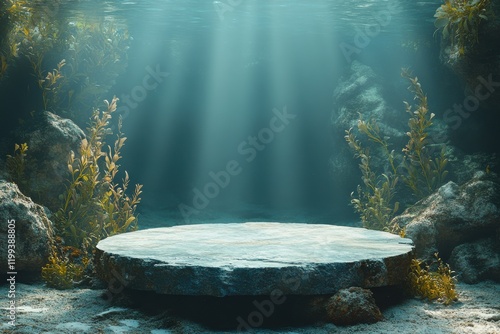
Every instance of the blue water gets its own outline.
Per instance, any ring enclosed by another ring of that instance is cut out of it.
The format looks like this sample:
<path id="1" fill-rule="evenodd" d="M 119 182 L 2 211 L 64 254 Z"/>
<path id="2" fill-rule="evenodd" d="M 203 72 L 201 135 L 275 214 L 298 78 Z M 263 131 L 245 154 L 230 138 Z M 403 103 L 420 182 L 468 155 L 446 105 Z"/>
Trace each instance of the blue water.
<path id="1" fill-rule="evenodd" d="M 439 62 L 439 39 L 434 37 L 433 14 L 442 1 L 417 2 L 408 0 L 367 1 L 313 0 L 309 1 L 289 0 L 164 0 L 158 1 L 85 1 L 62 3 L 56 13 L 74 20 L 105 20 L 129 31 L 132 40 L 128 54 L 128 66 L 109 93 L 121 98 L 119 111 L 124 119 L 124 132 L 128 138 L 121 167 L 128 171 L 133 182 L 144 184 L 143 204 L 139 209 L 146 226 L 219 221 L 272 220 L 336 223 L 356 219 L 349 205 L 349 191 L 334 189 L 329 159 L 338 148 L 332 139 L 330 123 L 334 107 L 333 92 L 341 76 L 354 58 L 372 67 L 380 77 L 388 93 L 387 100 L 403 111 L 402 100 L 406 98 L 406 85 L 399 76 L 401 67 L 411 67 L 429 91 L 441 98 L 430 100 L 432 108 L 443 109 L 453 99 L 444 92 L 451 87 L 435 77 Z M 417 50 L 407 47 L 408 42 L 421 42 Z"/>

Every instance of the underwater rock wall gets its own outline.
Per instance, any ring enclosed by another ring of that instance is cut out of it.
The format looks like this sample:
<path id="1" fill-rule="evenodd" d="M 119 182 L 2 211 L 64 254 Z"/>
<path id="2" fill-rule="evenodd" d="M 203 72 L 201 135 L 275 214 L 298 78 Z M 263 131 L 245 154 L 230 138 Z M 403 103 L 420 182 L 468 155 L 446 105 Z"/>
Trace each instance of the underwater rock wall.
<path id="1" fill-rule="evenodd" d="M 466 47 L 464 54 L 460 54 L 456 46 L 451 45 L 451 39 L 441 39 L 441 49 L 440 56 L 442 63 L 460 78 L 466 84 L 466 94 L 477 98 L 482 106 L 497 111 L 500 100 L 500 45 L 497 38 L 500 34 L 500 2 L 496 1 L 492 1 L 490 7 L 494 15 L 489 15 L 487 20 L 482 20 L 478 33 L 478 41 L 475 45 Z"/>

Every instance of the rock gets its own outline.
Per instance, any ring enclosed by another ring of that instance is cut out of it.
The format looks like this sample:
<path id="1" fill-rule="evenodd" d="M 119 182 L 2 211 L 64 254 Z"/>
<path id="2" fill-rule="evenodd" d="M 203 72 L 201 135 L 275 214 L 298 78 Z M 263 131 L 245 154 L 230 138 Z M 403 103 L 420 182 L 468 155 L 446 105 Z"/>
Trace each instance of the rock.
<path id="1" fill-rule="evenodd" d="M 336 199 L 337 202 L 350 203 L 349 195 L 361 182 L 361 173 L 358 166 L 360 162 L 354 158 L 354 154 L 344 139 L 345 131 L 351 128 L 353 132 L 364 145 L 368 144 L 365 135 L 360 135 L 357 126 L 360 115 L 365 121 L 375 120 L 379 126 L 382 136 L 390 138 L 391 147 L 400 152 L 408 140 L 407 133 L 408 116 L 401 101 L 401 109 L 397 110 L 391 107 L 387 101 L 381 81 L 372 68 L 355 60 L 351 64 L 347 73 L 342 77 L 333 94 L 334 104 L 331 120 L 333 139 L 332 145 L 336 148 L 335 153 L 331 156 L 330 161 L 332 180 L 332 187 L 336 189 L 338 194 L 346 194 Z M 374 171 L 384 171 L 389 167 L 386 155 L 377 146 L 372 146 L 371 155 L 371 162 Z M 408 194 L 400 192 L 398 202 L 405 203 L 409 198 Z"/>
<path id="2" fill-rule="evenodd" d="M 406 237 L 412 239 L 415 244 L 416 248 L 416 255 L 418 258 L 429 259 L 433 258 L 433 254 L 439 251 L 437 245 L 438 232 L 434 221 L 426 218 L 421 218 L 419 220 L 411 223 L 406 226 Z M 407 219 L 407 215 L 404 214 L 400 216 L 395 218 L 395 221 L 401 221 L 401 219 Z M 399 225 L 403 227 L 403 224 Z"/>
<path id="3" fill-rule="evenodd" d="M 118 280 L 129 289 L 149 290 L 164 294 L 221 296 L 242 295 L 268 295 L 272 299 L 278 299 L 285 294 L 301 295 L 332 294 L 343 288 L 352 286 L 373 287 L 397 284 L 403 281 L 413 254 L 410 240 L 385 232 L 331 225 L 283 223 L 241 223 L 237 224 L 212 224 L 188 225 L 142 230 L 113 236 L 100 241 L 97 246 L 94 263 L 99 276 L 109 282 Z"/>
<path id="4" fill-rule="evenodd" d="M 332 116 L 332 125 L 335 133 L 343 139 L 345 130 L 356 127 L 360 112 L 364 120 L 376 119 L 379 123 L 383 135 L 389 136 L 394 139 L 398 138 L 406 140 L 405 133 L 397 129 L 406 127 L 406 123 L 396 121 L 405 117 L 397 117 L 398 115 L 404 115 L 404 110 L 399 112 L 389 106 L 384 97 L 382 86 L 376 74 L 370 67 L 356 60 L 351 63 L 349 71 L 341 80 L 335 90 L 333 96 L 335 103 L 335 109 Z"/>
<path id="5" fill-rule="evenodd" d="M 52 236 L 52 226 L 43 209 L 40 205 L 33 203 L 30 198 L 23 195 L 15 184 L 0 180 L 0 253 L 1 261 L 0 270 L 4 273 L 8 271 L 39 271 L 42 266 L 46 264 L 49 253 L 49 240 Z M 15 270 L 7 267 L 8 241 L 8 235 L 12 229 L 15 233 Z"/>
<path id="6" fill-rule="evenodd" d="M 473 284 L 485 280 L 491 280 L 500 281 L 500 247 L 499 238 L 487 238 L 471 243 L 467 243 L 459 245 L 453 250 L 449 261 L 452 268 L 455 271 L 460 275 L 458 278 L 466 283 Z"/>
<path id="7" fill-rule="evenodd" d="M 443 65 L 450 69 L 457 79 L 459 86 L 457 92 L 464 92 L 462 96 L 458 97 L 452 105 L 450 104 L 444 115 L 451 128 L 455 130 L 450 133 L 450 139 L 456 146 L 466 148 L 469 152 L 474 151 L 497 152 L 496 147 L 498 130 L 497 125 L 500 121 L 500 115 L 497 111 L 500 104 L 500 45 L 497 40 L 500 33 L 500 1 L 490 1 L 491 12 L 487 13 L 488 20 L 482 20 L 478 30 L 478 42 L 466 47 L 462 56 L 458 52 L 458 47 L 450 45 L 450 39 L 442 39 L 441 44 L 440 59 Z"/>
<path id="8" fill-rule="evenodd" d="M 70 175 L 67 166 L 70 150 L 78 154 L 81 142 L 85 135 L 81 129 L 69 119 L 64 119 L 56 115 L 46 111 L 37 116 L 32 125 L 21 134 L 23 142 L 27 142 L 29 148 L 27 153 L 29 162 L 26 170 L 28 189 L 27 194 L 31 197 L 38 203 L 46 206 L 53 211 L 57 211 L 60 206 L 60 202 L 59 196 L 64 193 L 67 185 L 67 181 Z"/>
<path id="9" fill-rule="evenodd" d="M 329 299 L 326 306 L 327 314 L 327 320 L 337 325 L 351 325 L 363 323 L 374 323 L 383 319 L 383 315 L 375 303 L 372 292 L 369 290 L 358 287 L 351 287 L 347 289 L 342 289 Z"/>
<path id="10" fill-rule="evenodd" d="M 479 95 L 486 97 L 481 99 L 481 105 L 489 108 L 495 111 L 500 103 L 500 91 L 497 83 L 500 76 L 500 46 L 497 42 L 500 31 L 500 17 L 491 13 L 500 13 L 500 3 L 497 1 L 491 1 L 490 7 L 492 12 L 487 14 L 489 20 L 483 20 L 478 31 L 478 42 L 465 48 L 463 55 L 459 54 L 457 45 L 451 46 L 451 39 L 441 39 L 441 47 L 440 58 L 442 63 L 449 68 L 466 84 L 466 88 L 470 96 Z M 494 80 L 493 86 L 485 87 L 484 82 L 490 79 Z M 477 87 L 482 87 L 478 93 Z"/>
<path id="11" fill-rule="evenodd" d="M 453 162 L 449 157 L 449 162 L 451 175 L 450 179 L 456 180 L 456 184 L 463 184 L 472 179 L 477 172 L 483 172 L 487 169 L 496 170 L 500 165 L 499 159 L 496 154 L 490 154 L 482 152 L 477 152 L 470 154 L 461 154 L 456 149 L 454 153 Z"/>
<path id="12" fill-rule="evenodd" d="M 439 188 L 438 191 L 419 202 L 414 206 L 409 208 L 401 215 L 394 218 L 392 223 L 397 223 L 401 226 L 406 226 L 406 236 L 415 242 L 416 256 L 424 259 L 431 259 L 434 252 L 439 251 L 443 258 L 447 258 L 455 246 L 494 234 L 499 225 L 500 219 L 500 186 L 495 175 L 478 172 L 471 180 L 460 186 L 451 181 Z"/>

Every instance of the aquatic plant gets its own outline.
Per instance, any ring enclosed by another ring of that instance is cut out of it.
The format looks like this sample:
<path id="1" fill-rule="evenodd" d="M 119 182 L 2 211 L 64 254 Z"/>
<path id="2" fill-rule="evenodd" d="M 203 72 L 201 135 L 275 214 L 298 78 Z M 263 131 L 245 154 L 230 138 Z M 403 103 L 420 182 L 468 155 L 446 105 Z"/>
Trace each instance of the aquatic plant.
<path id="1" fill-rule="evenodd" d="M 417 77 L 412 78 L 408 69 L 403 69 L 402 76 L 411 82 L 409 89 L 414 95 L 414 99 L 418 103 L 415 107 L 404 101 L 406 110 L 411 116 L 408 123 L 409 129 L 407 133 L 409 140 L 403 151 L 404 153 L 403 164 L 405 171 L 402 178 L 405 183 L 419 199 L 424 197 L 435 191 L 443 182 L 447 175 L 446 165 L 448 161 L 445 156 L 445 146 L 443 145 L 438 156 L 433 159 L 428 141 L 429 129 L 432 125 L 432 120 L 436 115 L 433 113 L 429 113 L 427 98 L 422 89 Z"/>
<path id="2" fill-rule="evenodd" d="M 57 68 L 52 71 L 53 72 L 48 72 L 45 78 L 38 80 L 39 86 L 42 90 L 42 96 L 43 104 L 45 111 L 48 107 L 49 103 L 52 105 L 57 105 L 59 94 L 61 87 L 61 83 L 60 81 L 63 77 L 61 73 L 62 68 L 65 64 L 65 58 L 57 64 Z"/>
<path id="3" fill-rule="evenodd" d="M 9 28 L 6 38 L 0 46 L 0 78 L 6 74 L 11 66 L 19 59 L 27 59 L 32 69 L 37 85 L 42 91 L 44 108 L 57 114 L 71 118 L 79 124 L 85 124 L 92 107 L 101 101 L 104 94 L 111 88 L 116 78 L 127 66 L 127 51 L 130 38 L 126 29 L 117 25 L 114 21 L 103 18 L 92 21 L 88 18 L 74 18 L 70 20 L 55 10 L 43 10 L 47 5 L 39 1 L 29 2 L 17 0 L 8 0 L 5 13 Z M 58 67 L 53 71 L 55 55 L 66 60 L 64 68 Z"/>
<path id="4" fill-rule="evenodd" d="M 415 296 L 432 301 L 436 300 L 446 305 L 458 300 L 458 295 L 456 289 L 456 279 L 448 264 L 444 263 L 437 253 L 434 253 L 436 263 L 432 264 L 438 268 L 434 271 L 431 270 L 429 265 L 425 265 L 422 261 L 415 259 L 412 260 L 410 267 L 410 271 L 408 275 L 408 287 L 411 293 Z"/>
<path id="5" fill-rule="evenodd" d="M 362 179 L 364 187 L 358 185 L 357 191 L 358 197 L 354 198 L 354 193 L 351 193 L 351 203 L 360 215 L 364 227 L 372 229 L 383 230 L 389 230 L 388 224 L 398 210 L 399 206 L 398 202 L 392 204 L 398 179 L 394 163 L 394 152 L 388 152 L 388 143 L 380 135 L 379 129 L 375 122 L 367 123 L 360 119 L 358 121 L 358 128 L 360 132 L 365 134 L 374 142 L 379 144 L 387 154 L 394 172 L 393 173 L 377 175 L 372 169 L 370 161 L 370 153 L 368 149 L 363 147 L 360 142 L 356 138 L 351 129 L 347 130 L 345 138 L 349 145 L 354 151 L 357 158 L 360 159 L 360 169 L 362 173 Z"/>
<path id="6" fill-rule="evenodd" d="M 394 198 L 398 188 L 398 180 L 402 179 L 418 200 L 435 191 L 442 183 L 447 174 L 446 168 L 447 160 L 445 156 L 445 150 L 444 145 L 438 157 L 433 157 L 433 153 L 428 146 L 429 129 L 432 125 L 433 114 L 428 112 L 427 98 L 422 89 L 417 77 L 413 78 L 408 70 L 403 69 L 402 76 L 411 82 L 409 89 L 414 95 L 414 99 L 418 101 L 418 106 L 412 106 L 405 101 L 406 111 L 411 115 L 408 123 L 409 129 L 407 133 L 409 140 L 406 146 L 402 149 L 403 155 L 396 154 L 394 150 L 389 150 L 390 145 L 387 138 L 382 135 L 376 120 L 366 121 L 359 117 L 357 125 L 358 132 L 368 139 L 388 162 L 387 171 L 379 172 L 373 170 L 372 155 L 369 148 L 363 146 L 353 133 L 352 128 L 346 131 L 345 139 L 360 162 L 359 166 L 362 174 L 363 186 L 359 185 L 357 189 L 357 198 L 351 192 L 351 203 L 360 215 L 364 227 L 369 228 L 389 231 L 397 234 L 404 235 L 404 229 L 399 226 L 389 224 L 399 209 L 399 202 L 394 202 Z"/>
<path id="7" fill-rule="evenodd" d="M 8 65 L 7 58 L 1 52 L 0 55 L 0 79 L 2 79 L 7 72 Z"/>
<path id="8" fill-rule="evenodd" d="M 27 142 L 21 144 L 15 144 L 14 149 L 13 155 L 7 155 L 6 163 L 6 167 L 9 177 L 9 181 L 16 183 L 19 187 L 23 193 L 27 186 L 27 181 L 25 177 L 26 164 L 26 160 L 28 148 Z"/>
<path id="9" fill-rule="evenodd" d="M 87 129 L 88 134 L 81 144 L 78 158 L 72 151 L 68 161 L 68 169 L 70 173 L 70 178 L 66 192 L 62 197 L 63 201 L 61 209 L 55 213 L 54 218 L 56 235 L 63 241 L 60 245 L 53 247 L 50 261 L 44 268 L 48 285 L 65 287 L 67 282 L 79 280 L 80 270 L 86 270 L 88 263 L 87 259 L 91 258 L 98 241 L 105 237 L 119 233 L 136 230 L 138 217 L 135 213 L 137 206 L 141 199 L 142 185 L 137 184 L 131 198 L 127 194 L 129 176 L 126 172 L 121 185 L 114 181 L 120 168 L 118 163 L 121 158 L 121 151 L 126 140 L 121 130 L 121 119 L 118 123 L 118 133 L 113 148 L 106 145 L 106 137 L 112 133 L 110 126 L 112 115 L 116 110 L 118 98 L 114 97 L 110 103 L 105 99 L 106 110 L 94 109 L 89 127 Z M 74 257 L 67 256 L 67 249 L 79 250 L 82 254 L 78 263 L 74 262 Z M 107 152 L 102 151 L 107 147 Z"/>
<path id="10" fill-rule="evenodd" d="M 108 152 L 104 153 L 102 149 L 106 146 L 105 137 L 111 133 L 109 123 L 116 109 L 118 98 L 114 97 L 111 102 L 105 101 L 108 110 L 102 111 L 95 109 L 91 118 L 91 123 L 88 129 L 88 138 L 82 141 L 78 159 L 72 151 L 67 165 L 71 176 L 62 207 L 56 214 L 56 230 L 63 238 L 68 246 L 80 247 L 83 243 L 85 249 L 91 249 L 101 238 L 137 228 L 136 206 L 140 201 L 141 185 L 137 185 L 131 198 L 126 193 L 129 181 L 127 172 L 121 187 L 114 181 L 119 169 L 118 161 L 121 157 L 120 152 L 126 139 L 121 132 L 121 122 L 119 122 L 119 132 L 115 141 L 114 148 L 108 147 Z M 100 165 L 103 156 L 105 160 L 104 174 L 100 173 Z"/>
<path id="11" fill-rule="evenodd" d="M 117 26 L 114 22 L 102 21 L 92 22 L 80 21 L 75 23 L 71 33 L 67 38 L 68 48 L 64 53 L 69 65 L 66 69 L 65 75 L 67 79 L 64 83 L 62 94 L 61 105 L 68 110 L 71 116 L 78 121 L 79 116 L 75 111 L 89 110 L 102 100 L 103 94 L 110 89 L 118 75 L 125 70 L 127 63 L 127 51 L 129 47 L 130 38 L 126 29 Z"/>
<path id="12" fill-rule="evenodd" d="M 456 47 L 459 55 L 463 55 L 467 47 L 471 47 L 478 42 L 478 34 L 480 23 L 484 20 L 488 20 L 488 9 L 492 0 L 446 0 L 445 3 L 438 8 L 434 16 L 436 18 L 435 25 L 438 30 L 442 28 L 442 35 L 444 39 L 450 39 L 451 47 Z"/>
<path id="13" fill-rule="evenodd" d="M 85 271 L 90 263 L 90 259 L 77 248 L 69 246 L 62 246 L 62 239 L 57 236 L 55 244 L 52 245 L 48 263 L 42 268 L 41 273 L 42 278 L 49 287 L 60 289 L 68 289 L 73 287 L 75 283 L 77 283 L 83 279 Z"/>
<path id="14" fill-rule="evenodd" d="M 0 30 L 0 35 L 5 38 L 0 39 L 0 80 L 6 76 L 8 68 L 10 68 L 13 58 L 17 58 L 19 55 L 19 48 L 20 44 L 18 41 L 14 41 L 10 38 L 11 34 Z M 7 0 L 4 2 L 0 2 L 0 29 L 5 29 L 8 31 L 5 27 L 11 26 L 13 22 L 20 19 L 20 17 L 25 11 L 25 1 L 15 0 Z"/>

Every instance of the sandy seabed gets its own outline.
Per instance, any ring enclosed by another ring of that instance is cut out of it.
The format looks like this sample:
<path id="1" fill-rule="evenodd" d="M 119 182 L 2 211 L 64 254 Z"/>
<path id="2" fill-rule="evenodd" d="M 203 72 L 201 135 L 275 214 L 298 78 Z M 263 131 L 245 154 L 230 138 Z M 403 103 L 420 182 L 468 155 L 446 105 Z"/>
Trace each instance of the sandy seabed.
<path id="1" fill-rule="evenodd" d="M 0 286 L 2 321 L 0 327 L 1 333 L 138 333 L 164 334 L 191 333 L 234 333 L 238 331 L 216 331 L 208 329 L 199 324 L 171 314 L 167 310 L 153 314 L 143 311 L 139 308 L 121 306 L 117 303 L 110 303 L 103 298 L 107 290 L 75 289 L 62 291 L 47 288 L 41 283 L 25 284 L 17 283 L 16 288 L 16 326 L 8 325 L 8 285 Z M 255 328 L 251 333 L 280 333 L 284 334 L 307 333 L 411 333 L 415 334 L 428 333 L 500 333 L 500 283 L 487 281 L 474 285 L 458 283 L 459 301 L 447 307 L 438 303 L 430 303 L 415 299 L 407 299 L 400 303 L 383 310 L 384 320 L 378 323 L 342 327 L 329 324 L 317 324 L 305 327 L 288 327 L 276 329 Z"/>

